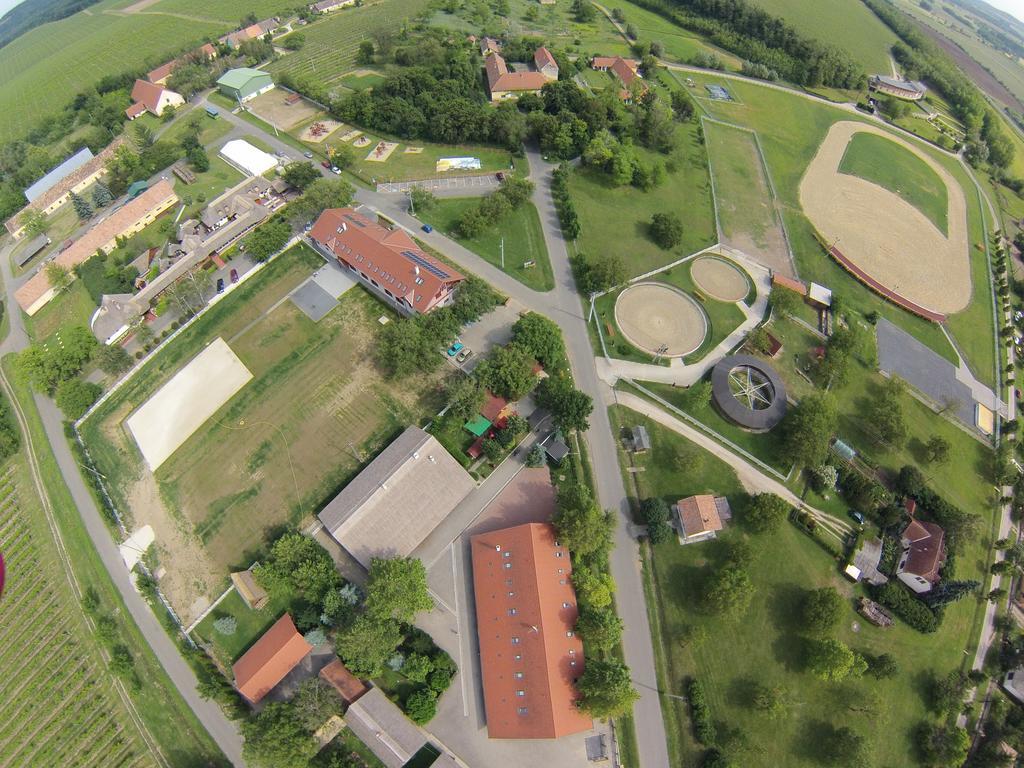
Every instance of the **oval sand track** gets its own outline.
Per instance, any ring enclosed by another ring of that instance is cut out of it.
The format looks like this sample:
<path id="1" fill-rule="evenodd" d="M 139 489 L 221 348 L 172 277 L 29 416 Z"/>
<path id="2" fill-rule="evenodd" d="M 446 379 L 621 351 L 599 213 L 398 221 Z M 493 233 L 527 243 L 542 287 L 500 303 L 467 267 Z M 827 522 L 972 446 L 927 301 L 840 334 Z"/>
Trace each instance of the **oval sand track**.
<path id="1" fill-rule="evenodd" d="M 737 302 L 743 300 L 750 290 L 750 283 L 740 269 L 730 262 L 718 257 L 705 256 L 699 258 L 692 263 L 691 270 L 691 276 L 695 284 L 699 289 L 712 298 L 727 302 Z"/>
<path id="2" fill-rule="evenodd" d="M 692 297 L 677 288 L 661 283 L 639 283 L 624 290 L 617 299 L 614 309 L 616 325 L 631 344 L 653 355 L 665 344 L 669 349 L 662 354 L 667 357 L 680 357 L 694 352 L 704 342 L 708 329 L 708 324 L 703 310 Z"/>
<path id="3" fill-rule="evenodd" d="M 799 185 L 800 204 L 808 218 L 822 236 L 867 274 L 896 293 L 925 308 L 944 314 L 962 311 L 971 300 L 971 284 L 967 216 L 964 191 L 948 171 L 918 147 L 877 127 L 864 123 L 841 121 L 832 125 Z M 921 159 L 938 174 L 946 185 L 948 198 L 948 238 L 920 211 L 894 193 L 864 179 L 838 172 L 839 165 L 851 137 L 858 132 L 874 133 L 894 142 Z"/>

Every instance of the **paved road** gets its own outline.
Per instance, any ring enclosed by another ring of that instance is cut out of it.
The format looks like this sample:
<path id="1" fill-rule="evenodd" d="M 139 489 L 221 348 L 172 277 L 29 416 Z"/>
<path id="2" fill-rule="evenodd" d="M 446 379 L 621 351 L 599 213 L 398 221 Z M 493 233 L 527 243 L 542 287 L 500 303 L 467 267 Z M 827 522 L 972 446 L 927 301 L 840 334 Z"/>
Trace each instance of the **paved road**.
<path id="1" fill-rule="evenodd" d="M 236 766 L 245 766 L 242 757 L 242 738 L 237 726 L 228 719 L 218 705 L 199 696 L 196 677 L 148 604 L 136 590 L 114 541 L 85 483 L 65 437 L 62 416 L 50 398 L 36 394 L 35 403 L 40 413 L 49 443 L 90 537 L 136 624 L 178 691 L 228 759 Z M 14 283 L 10 262 L 10 245 L 0 250 L 0 273 L 3 277 L 9 310 L 10 330 L 0 347 L 0 355 L 23 350 L 29 343 L 22 316 L 13 297 Z"/>

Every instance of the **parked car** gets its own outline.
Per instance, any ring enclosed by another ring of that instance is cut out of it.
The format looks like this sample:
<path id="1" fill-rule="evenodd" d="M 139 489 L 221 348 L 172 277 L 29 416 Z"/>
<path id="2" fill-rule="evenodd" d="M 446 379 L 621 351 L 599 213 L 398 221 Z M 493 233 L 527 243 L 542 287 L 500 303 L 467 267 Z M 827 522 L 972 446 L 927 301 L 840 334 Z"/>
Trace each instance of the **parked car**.
<path id="1" fill-rule="evenodd" d="M 331 166 L 331 169 L 330 167 L 331 172 L 337 175 L 341 175 L 341 170 L 339 167 L 335 166 Z"/>
<path id="2" fill-rule="evenodd" d="M 239 278 L 238 274 L 237 269 L 233 268 L 230 271 L 230 279 L 232 284 L 237 283 Z"/>
<path id="3" fill-rule="evenodd" d="M 448 349 L 446 354 L 450 357 L 454 357 L 463 349 L 465 345 L 461 342 L 454 342 Z"/>
<path id="4" fill-rule="evenodd" d="M 849 510 L 849 516 L 860 525 L 865 525 L 865 518 L 863 514 L 857 511 L 853 510 Z"/>
<path id="5" fill-rule="evenodd" d="M 498 182 L 504 182 L 506 178 L 506 174 L 503 172 L 497 172 L 496 174 L 496 178 Z"/>
<path id="6" fill-rule="evenodd" d="M 433 231 L 433 227 L 429 224 L 426 224 L 422 225 L 422 230 L 427 233 L 431 233 Z"/>
<path id="7" fill-rule="evenodd" d="M 325 160 L 321 162 L 321 166 L 326 169 L 331 169 L 331 165 L 330 162 Z"/>
<path id="8" fill-rule="evenodd" d="M 308 150 L 303 153 L 303 154 L 305 158 L 309 159 L 313 158 L 313 153 Z"/>
<path id="9" fill-rule="evenodd" d="M 465 346 L 458 354 L 456 358 L 456 362 L 463 363 L 473 354 L 471 349 Z"/>
<path id="10" fill-rule="evenodd" d="M 217 281 L 216 288 L 218 294 L 224 292 L 225 284 L 223 278 L 219 278 Z"/>

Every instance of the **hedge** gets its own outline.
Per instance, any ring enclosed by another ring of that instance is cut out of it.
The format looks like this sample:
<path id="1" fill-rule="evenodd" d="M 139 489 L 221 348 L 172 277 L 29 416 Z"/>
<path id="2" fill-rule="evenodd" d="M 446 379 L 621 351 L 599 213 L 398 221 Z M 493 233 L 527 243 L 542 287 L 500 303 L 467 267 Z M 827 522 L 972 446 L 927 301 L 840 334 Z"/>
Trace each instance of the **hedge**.
<path id="1" fill-rule="evenodd" d="M 891 609 L 906 623 L 913 628 L 923 633 L 936 632 L 941 622 L 941 616 L 911 595 L 906 589 L 894 581 L 890 581 L 876 591 L 875 598 L 881 604 Z"/>
<path id="2" fill-rule="evenodd" d="M 714 745 L 716 738 L 716 733 L 707 704 L 705 693 L 701 684 L 697 679 L 690 679 L 688 686 L 688 698 L 695 738 L 702 744 L 706 746 Z"/>

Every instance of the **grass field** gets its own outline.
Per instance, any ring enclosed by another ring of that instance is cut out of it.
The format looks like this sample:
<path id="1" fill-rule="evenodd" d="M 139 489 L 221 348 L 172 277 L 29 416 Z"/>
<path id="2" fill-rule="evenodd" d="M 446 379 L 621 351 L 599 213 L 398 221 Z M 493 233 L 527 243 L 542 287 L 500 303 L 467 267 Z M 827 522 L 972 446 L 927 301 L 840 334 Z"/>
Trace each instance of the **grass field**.
<path id="1" fill-rule="evenodd" d="M 189 606 L 194 590 L 212 599 L 223 586 L 227 568 L 247 567 L 258 555 L 268 529 L 312 515 L 405 425 L 418 423 L 439 404 L 439 378 L 429 377 L 413 390 L 384 382 L 371 361 L 378 318 L 391 313 L 358 287 L 344 296 L 339 307 L 315 324 L 284 297 L 324 262 L 308 248 L 296 248 L 269 264 L 260 275 L 241 286 L 152 361 L 82 426 L 82 432 L 119 505 L 137 515 L 155 515 L 154 524 L 183 527 L 182 553 L 161 539 L 160 556 L 166 563 L 192 557 L 210 577 L 206 584 L 175 567 L 167 577 L 175 580 L 164 587 L 180 605 Z M 123 427 L 124 418 L 217 335 L 225 339 L 255 378 L 194 433 L 156 472 L 161 504 L 139 508 L 154 480 L 142 466 L 138 451 Z"/>
<path id="2" fill-rule="evenodd" d="M 282 15 L 293 7 L 287 0 L 249 0 L 240 6 L 237 0 L 160 0 L 138 12 L 145 15 L 162 14 L 179 14 L 198 19 L 215 20 L 238 27 L 241 17 L 251 12 L 261 19 L 278 14 Z M 137 0 L 120 0 L 117 5 L 130 8 Z"/>
<path id="3" fill-rule="evenodd" d="M 468 240 L 458 235 L 458 223 L 465 212 L 478 206 L 480 198 L 445 198 L 439 200 L 435 209 L 418 217 L 422 220 L 431 223 L 437 229 L 450 235 L 463 245 L 496 266 L 501 267 L 501 243 L 504 239 L 504 271 L 534 290 L 545 291 L 554 289 L 554 279 L 536 208 L 529 201 L 523 204 L 477 237 Z M 528 261 L 535 262 L 532 268 L 523 266 Z"/>
<path id="4" fill-rule="evenodd" d="M 229 25 L 189 20 L 167 15 L 118 15 L 103 12 L 106 6 L 102 3 L 70 17 L 32 30 L 0 50 L 0 112 L 6 116 L 0 123 L 0 142 L 20 136 L 42 118 L 58 113 L 74 95 L 91 86 L 104 75 L 119 73 L 133 68 L 159 64 L 170 55 L 185 47 L 227 31 Z"/>
<path id="5" fill-rule="evenodd" d="M 356 158 L 348 170 L 368 182 L 377 183 L 395 181 L 420 180 L 446 178 L 507 170 L 513 165 L 513 158 L 507 150 L 498 147 L 477 145 L 440 145 L 422 141 L 408 142 L 400 141 L 398 146 L 386 161 L 381 162 L 366 160 L 379 140 L 399 141 L 394 138 L 372 133 L 363 133 L 373 141 L 369 146 L 359 148 L 353 147 Z M 475 157 L 481 160 L 481 169 L 469 171 L 456 170 L 438 173 L 436 167 L 437 159 L 450 157 Z M 328 145 L 342 145 L 340 138 L 348 129 L 339 129 L 331 140 L 319 146 L 323 150 Z M 423 152 L 415 153 L 404 152 L 408 146 L 422 148 Z"/>
<path id="6" fill-rule="evenodd" d="M 753 4 L 783 19 L 803 35 L 844 49 L 860 63 L 868 74 L 891 74 L 889 51 L 899 38 L 864 5 L 843 0 L 816 0 L 812 4 L 798 0 L 753 0 Z"/>
<path id="7" fill-rule="evenodd" d="M 677 171 L 668 174 L 664 184 L 648 193 L 629 187 L 616 187 L 610 184 L 606 173 L 583 167 L 572 174 L 570 182 L 571 195 L 580 219 L 582 234 L 576 243 L 577 251 L 590 257 L 617 256 L 622 259 L 630 276 L 640 275 L 715 243 L 714 214 L 704 148 L 697 139 L 696 124 L 687 124 L 679 127 L 684 156 Z M 648 231 L 651 215 L 657 212 L 675 213 L 682 219 L 684 229 L 682 243 L 671 251 L 662 250 L 650 238 Z M 666 162 L 664 156 L 638 148 L 638 153 L 645 162 Z"/>
<path id="8" fill-rule="evenodd" d="M 696 676 L 704 684 L 713 721 L 718 725 L 719 743 L 737 763 L 746 766 L 820 766 L 822 738 L 832 728 L 847 725 L 865 737 L 875 766 L 916 764 L 910 733 L 919 723 L 931 719 L 925 707 L 923 680 L 932 671 L 942 675 L 961 666 L 965 648 L 972 644 L 976 601 L 968 598 L 951 607 L 939 632 L 923 636 L 899 622 L 888 631 L 857 620 L 851 602 L 862 590 L 841 579 L 834 559 L 809 538 L 787 523 L 776 534 L 750 538 L 734 521 L 717 541 L 682 547 L 674 539 L 655 548 L 647 562 L 648 608 L 655 616 L 660 642 L 655 642 L 664 691 L 678 695 L 684 693 L 683 680 Z M 618 405 L 611 409 L 613 430 L 627 425 L 646 424 L 652 439 L 652 452 L 632 458 L 645 472 L 624 474 L 631 497 L 660 496 L 671 502 L 694 493 L 713 492 L 735 497 L 741 490 L 733 471 L 721 461 L 694 448 L 686 439 Z M 832 585 L 849 600 L 836 634 L 854 650 L 892 654 L 902 667 L 895 679 L 877 681 L 871 677 L 826 684 L 803 671 L 798 603 L 804 590 Z M 737 621 L 708 615 L 700 609 L 703 584 L 725 555 L 723 543 L 742 538 L 748 540 L 754 552 L 748 571 L 756 590 L 750 609 Z M 702 749 L 693 738 L 685 702 L 663 697 L 672 765 L 688 765 L 696 760 Z M 786 702 L 784 714 L 776 719 L 760 713 L 752 705 L 753 683 L 783 689 Z M 973 562 L 958 566 L 958 579 L 975 573 Z M 675 459 L 680 453 L 692 457 L 681 472 Z"/>
<path id="9" fill-rule="evenodd" d="M 904 149 L 894 142 L 874 134 L 860 132 L 853 135 L 847 146 L 839 166 L 839 171 L 865 179 L 898 195 L 927 216 L 943 233 L 947 233 L 948 196 L 945 184 L 938 174 L 922 160 Z"/>
<path id="10" fill-rule="evenodd" d="M 229 666 L 251 646 L 286 610 L 288 604 L 271 599 L 263 609 L 256 611 L 248 608 L 236 590 L 232 590 L 228 596 L 193 630 L 193 636 L 201 639 L 212 646 L 219 659 L 225 666 Z M 232 635 L 224 635 L 217 632 L 214 627 L 216 620 L 228 616 L 234 617 L 237 623 L 236 630 Z"/>
<path id="11" fill-rule="evenodd" d="M 89 326 L 89 322 L 97 307 L 81 280 L 73 280 L 68 288 L 31 317 L 26 317 L 25 326 L 32 340 L 40 343 L 47 342 L 61 328 L 74 325 Z"/>
<path id="12" fill-rule="evenodd" d="M 756 258 L 760 258 L 765 265 L 784 270 L 790 262 L 785 237 L 754 135 L 747 131 L 705 120 L 702 124 L 709 156 L 720 225 L 723 237 L 727 243 Z"/>
<path id="13" fill-rule="evenodd" d="M 0 765 L 149 766 L 159 765 L 115 690 L 114 681 L 99 654 L 64 571 L 54 551 L 53 540 L 43 521 L 21 503 L 16 474 L 9 465 L 0 475 L 0 549 L 4 553 L 8 583 L 3 599 L 4 620 L 0 626 L 0 664 L 5 672 L 0 687 Z"/>
<path id="14" fill-rule="evenodd" d="M 429 4 L 430 0 L 381 0 L 366 3 L 360 8 L 351 7 L 331 14 L 300 29 L 306 41 L 301 50 L 283 57 L 266 68 L 271 74 L 288 73 L 294 76 L 312 77 L 328 86 L 342 85 L 342 80 L 354 67 L 359 43 L 370 38 L 376 30 L 387 28 L 396 34 L 404 23 L 421 13 Z"/>

